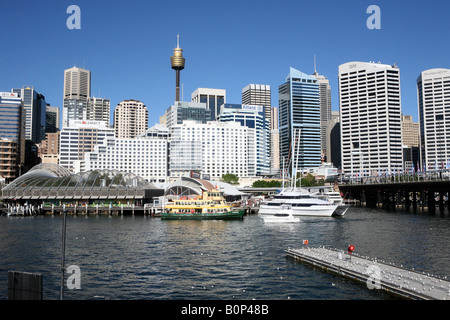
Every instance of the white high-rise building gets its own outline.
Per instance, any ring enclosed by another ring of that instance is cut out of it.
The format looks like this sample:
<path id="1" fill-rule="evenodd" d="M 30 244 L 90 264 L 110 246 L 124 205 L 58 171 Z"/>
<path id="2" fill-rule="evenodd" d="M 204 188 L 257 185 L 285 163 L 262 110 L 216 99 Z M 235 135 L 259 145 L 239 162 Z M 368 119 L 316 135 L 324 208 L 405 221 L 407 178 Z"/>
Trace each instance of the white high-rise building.
<path id="1" fill-rule="evenodd" d="M 263 106 L 232 104 L 224 104 L 222 107 L 221 112 L 217 119 L 221 122 L 239 122 L 243 126 L 247 126 L 249 135 L 248 142 L 249 144 L 247 158 L 248 156 L 250 167 L 249 165 L 248 172 L 249 176 L 267 176 L 270 172 L 269 133 L 269 124 L 264 115 L 264 110 Z"/>
<path id="2" fill-rule="evenodd" d="M 203 176 L 208 175 L 211 180 L 219 180 L 225 174 L 229 173 L 234 174 L 239 177 L 248 177 L 248 168 L 256 164 L 250 163 L 255 157 L 248 157 L 248 149 L 249 129 L 238 122 L 218 122 L 212 121 L 205 124 L 194 121 L 186 120 L 181 124 L 171 126 L 170 156 L 170 177 L 173 178 L 184 176 L 192 171 L 199 171 Z"/>
<path id="3" fill-rule="evenodd" d="M 155 125 L 139 136 L 133 139 L 120 139 L 113 137 L 109 137 L 103 140 L 101 144 L 94 146 L 93 151 L 85 153 L 84 160 L 80 164 L 81 171 L 86 171 L 98 169 L 112 169 L 124 172 L 131 172 L 153 183 L 161 183 L 166 182 L 168 171 L 168 147 L 169 129 L 161 125 Z"/>
<path id="4" fill-rule="evenodd" d="M 339 89 L 342 168 L 343 172 L 355 175 L 374 175 L 398 172 L 403 168 L 401 112 L 400 83 L 400 72 L 397 66 L 368 62 L 349 62 L 339 66 Z"/>
<path id="5" fill-rule="evenodd" d="M 420 143 L 422 168 L 427 170 L 434 169 L 440 169 L 444 166 L 448 166 L 450 159 L 450 69 L 436 68 L 423 71 L 417 79 L 418 103 L 420 131 Z"/>

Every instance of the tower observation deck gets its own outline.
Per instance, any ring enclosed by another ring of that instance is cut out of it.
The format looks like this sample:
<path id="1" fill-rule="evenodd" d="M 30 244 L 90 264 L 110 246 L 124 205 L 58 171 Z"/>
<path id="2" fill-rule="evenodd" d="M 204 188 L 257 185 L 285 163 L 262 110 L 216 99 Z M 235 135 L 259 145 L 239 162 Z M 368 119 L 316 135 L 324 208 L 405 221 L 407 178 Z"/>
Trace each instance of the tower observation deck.
<path id="1" fill-rule="evenodd" d="M 177 47 L 173 49 L 173 56 L 171 56 L 171 68 L 175 70 L 176 72 L 176 101 L 180 101 L 180 71 L 184 69 L 185 63 L 185 59 L 182 54 L 183 50 L 179 47 L 179 35 L 177 35 Z"/>

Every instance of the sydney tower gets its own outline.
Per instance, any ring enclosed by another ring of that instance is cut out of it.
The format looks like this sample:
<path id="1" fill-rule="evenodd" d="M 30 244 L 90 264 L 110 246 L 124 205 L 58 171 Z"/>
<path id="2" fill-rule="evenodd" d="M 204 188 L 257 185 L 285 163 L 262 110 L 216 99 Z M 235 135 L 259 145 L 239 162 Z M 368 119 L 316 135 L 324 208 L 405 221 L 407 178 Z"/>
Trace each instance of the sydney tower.
<path id="1" fill-rule="evenodd" d="M 184 69 L 185 62 L 185 58 L 183 57 L 182 52 L 183 51 L 179 46 L 179 35 L 177 35 L 177 47 L 173 49 L 173 55 L 171 58 L 171 66 L 176 72 L 176 101 L 180 101 L 180 71 Z"/>

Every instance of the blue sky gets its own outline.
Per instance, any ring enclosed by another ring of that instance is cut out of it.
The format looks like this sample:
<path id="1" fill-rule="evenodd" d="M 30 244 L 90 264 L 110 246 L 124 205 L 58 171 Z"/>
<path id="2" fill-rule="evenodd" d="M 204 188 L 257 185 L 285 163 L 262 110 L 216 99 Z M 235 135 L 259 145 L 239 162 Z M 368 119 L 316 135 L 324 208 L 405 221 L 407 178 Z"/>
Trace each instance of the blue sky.
<path id="1" fill-rule="evenodd" d="M 47 102 L 54 106 L 62 107 L 63 71 L 75 65 L 91 70 L 92 82 L 91 96 L 110 98 L 112 111 L 119 102 L 126 99 L 136 99 L 145 103 L 149 110 L 149 126 L 154 124 L 175 99 L 175 73 L 170 67 L 170 57 L 176 44 L 176 35 L 180 34 L 180 43 L 187 64 L 181 74 L 184 101 L 190 101 L 191 92 L 200 87 L 226 89 L 228 103 L 241 103 L 241 89 L 250 83 L 270 84 L 272 88 L 272 106 L 278 106 L 278 86 L 284 82 L 291 66 L 310 75 L 314 70 L 314 53 L 317 60 L 317 71 L 330 79 L 332 90 L 332 110 L 339 110 L 338 89 L 338 66 L 349 61 L 379 61 L 385 64 L 397 63 L 401 76 L 402 111 L 417 120 L 417 104 L 416 81 L 421 71 L 432 68 L 450 68 L 450 0 L 419 1 L 411 0 L 368 1 L 364 0 L 341 1 L 265 0 L 217 1 L 195 0 L 175 1 L 145 0 L 2 0 L 0 26 L 2 32 L 0 68 L 0 91 L 9 91 L 14 87 L 33 85 L 37 91 L 45 95 Z M 381 11 L 381 30 L 370 30 L 366 27 L 367 7 L 373 4 L 379 6 Z M 66 13 L 67 7 L 73 4 L 81 8 L 81 30 L 70 30 L 65 26 L 70 14 Z"/>

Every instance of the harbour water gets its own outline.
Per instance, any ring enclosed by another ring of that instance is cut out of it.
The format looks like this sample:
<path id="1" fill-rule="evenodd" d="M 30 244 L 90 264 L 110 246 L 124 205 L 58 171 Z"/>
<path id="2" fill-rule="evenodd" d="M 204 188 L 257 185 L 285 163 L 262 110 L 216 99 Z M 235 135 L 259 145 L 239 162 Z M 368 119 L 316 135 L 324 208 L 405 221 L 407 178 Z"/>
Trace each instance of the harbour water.
<path id="1" fill-rule="evenodd" d="M 298 262 L 286 257 L 285 249 L 302 247 L 303 240 L 308 240 L 310 246 L 324 246 L 346 250 L 349 244 L 354 245 L 356 254 L 374 257 L 390 263 L 443 277 L 450 275 L 450 216 L 447 209 L 442 213 L 410 212 L 351 207 L 344 217 L 303 217 L 298 224 L 267 224 L 257 215 L 245 216 L 243 220 L 218 221 L 168 221 L 146 216 L 68 215 L 67 222 L 65 265 L 77 265 L 81 270 L 80 289 L 64 289 L 64 298 L 70 300 L 95 300 L 104 299 L 127 300 L 252 300 L 385 300 L 394 298 L 380 291 Z M 56 216 L 0 217 L 0 300 L 7 300 L 8 270 L 42 273 L 45 300 L 59 300 L 61 273 L 61 260 L 62 216 Z"/>

